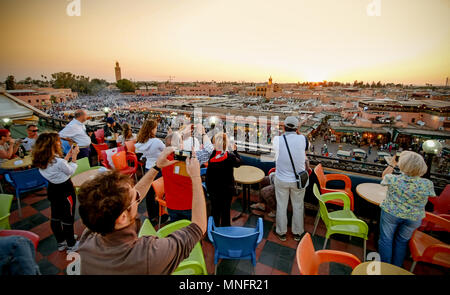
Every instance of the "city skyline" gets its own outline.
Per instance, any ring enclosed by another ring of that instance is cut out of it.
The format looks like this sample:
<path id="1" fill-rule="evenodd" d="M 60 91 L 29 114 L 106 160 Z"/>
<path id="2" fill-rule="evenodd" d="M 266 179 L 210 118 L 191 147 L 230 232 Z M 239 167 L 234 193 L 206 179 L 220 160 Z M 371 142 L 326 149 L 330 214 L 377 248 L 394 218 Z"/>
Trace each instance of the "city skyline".
<path id="1" fill-rule="evenodd" d="M 41 74 L 48 76 L 55 72 L 71 72 L 81 75 L 115 81 L 114 64 L 119 60 L 123 77 L 137 81 L 165 81 L 174 76 L 173 81 L 231 81 L 264 82 L 270 75 L 278 83 L 329 81 L 351 82 L 355 80 L 367 82 L 375 81 L 421 85 L 445 85 L 446 77 L 450 76 L 450 1 L 442 0 L 420 1 L 381 1 L 381 16 L 369 16 L 366 9 L 372 0 L 314 1 L 247 1 L 243 3 L 236 1 L 136 1 L 131 5 L 124 1 L 81 1 L 81 16 L 68 16 L 65 11 L 70 1 L 45 0 L 41 1 L 0 1 L 0 25 L 5 28 L 5 42 L 0 55 L 0 76 L 2 80 L 11 73 L 19 81 L 29 76 L 39 79 Z"/>

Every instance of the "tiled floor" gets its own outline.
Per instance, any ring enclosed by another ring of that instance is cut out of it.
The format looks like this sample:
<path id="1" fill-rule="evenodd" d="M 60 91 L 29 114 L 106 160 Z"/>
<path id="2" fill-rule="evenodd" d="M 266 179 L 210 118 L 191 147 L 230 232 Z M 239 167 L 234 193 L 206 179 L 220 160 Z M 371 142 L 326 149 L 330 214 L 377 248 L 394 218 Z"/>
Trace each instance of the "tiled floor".
<path id="1" fill-rule="evenodd" d="M 58 252 L 56 248 L 56 241 L 50 228 L 49 222 L 50 214 L 49 202 L 45 195 L 45 190 L 22 196 L 21 200 L 23 217 L 19 217 L 16 199 L 12 203 L 10 222 L 13 229 L 29 230 L 39 235 L 40 239 L 37 251 L 36 259 L 42 274 L 65 274 L 65 269 L 68 263 L 65 252 Z M 273 218 L 269 218 L 266 213 L 264 220 L 264 236 L 256 251 L 257 264 L 254 268 L 250 261 L 242 260 L 220 260 L 217 270 L 217 274 L 250 274 L 265 275 L 269 274 L 276 275 L 298 275 L 299 273 L 295 257 L 296 249 L 298 242 L 294 241 L 291 233 L 287 233 L 287 241 L 282 242 L 273 233 L 275 226 Z M 339 250 L 352 253 L 362 260 L 363 256 L 362 240 L 357 238 L 350 239 L 346 236 L 335 235 L 327 243 L 327 249 Z M 428 264 L 419 263 L 415 270 L 415 274 L 432 275 L 450 274 L 448 269 Z M 351 268 L 335 263 L 322 264 L 319 270 L 319 274 L 351 274 Z M 205 238 L 202 242 L 208 272 L 214 275 L 214 249 L 211 243 Z M 323 248 L 325 230 L 324 225 L 320 222 L 316 235 L 312 237 L 316 250 Z M 231 223 L 236 226 L 255 226 L 258 216 L 245 214 L 242 218 Z M 312 233 L 316 211 L 307 207 L 305 214 L 305 231 Z M 75 234 L 80 236 L 85 228 L 76 210 Z M 235 198 L 233 203 L 231 217 L 241 212 L 241 198 Z M 375 246 L 373 234 L 371 234 L 367 243 L 367 252 L 375 251 Z M 139 214 L 141 219 L 148 217 L 144 201 L 139 206 Z M 406 259 L 405 268 L 409 269 L 412 260 Z M 252 200 L 257 202 L 257 196 L 252 194 Z"/>

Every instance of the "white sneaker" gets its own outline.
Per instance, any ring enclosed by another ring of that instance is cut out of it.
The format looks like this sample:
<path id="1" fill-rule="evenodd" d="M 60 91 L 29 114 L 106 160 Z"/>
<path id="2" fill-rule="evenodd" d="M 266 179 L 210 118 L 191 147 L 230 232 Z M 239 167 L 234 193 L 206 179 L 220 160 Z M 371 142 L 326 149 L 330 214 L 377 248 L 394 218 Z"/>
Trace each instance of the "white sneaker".
<path id="1" fill-rule="evenodd" d="M 268 217 L 273 218 L 277 217 L 276 216 L 276 211 L 270 211 L 272 212 L 268 213 Z"/>
<path id="2" fill-rule="evenodd" d="M 77 242 L 71 247 L 67 247 L 67 251 L 66 252 L 68 253 L 77 251 L 79 246 L 79 241 L 75 241 Z"/>
<path id="3" fill-rule="evenodd" d="M 258 203 L 256 203 L 249 206 L 253 209 L 258 209 L 262 211 L 265 211 L 265 207 L 264 204 Z"/>
<path id="4" fill-rule="evenodd" d="M 66 250 L 67 246 L 67 242 L 65 241 L 61 242 L 63 243 L 58 243 L 57 246 L 58 251 L 62 251 Z M 76 241 L 78 237 L 75 233 L 74 238 Z"/>

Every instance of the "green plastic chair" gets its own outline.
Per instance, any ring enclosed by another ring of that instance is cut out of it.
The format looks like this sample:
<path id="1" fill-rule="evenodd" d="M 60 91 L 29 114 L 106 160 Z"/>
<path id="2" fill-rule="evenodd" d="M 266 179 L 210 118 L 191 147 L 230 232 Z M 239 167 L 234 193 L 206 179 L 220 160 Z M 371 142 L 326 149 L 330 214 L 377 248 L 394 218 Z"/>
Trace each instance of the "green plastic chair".
<path id="1" fill-rule="evenodd" d="M 11 229 L 9 221 L 10 211 L 11 206 L 12 202 L 14 196 L 9 194 L 0 194 L 0 229 Z"/>
<path id="2" fill-rule="evenodd" d="M 89 170 L 93 170 L 101 168 L 101 166 L 95 166 L 91 167 L 89 162 L 89 158 L 87 157 L 83 157 L 85 158 L 78 159 L 77 162 L 77 168 L 75 172 L 72 176 L 72 177 L 77 175 L 81 173 Z"/>
<path id="3" fill-rule="evenodd" d="M 350 199 L 345 193 L 337 192 L 326 193 L 321 195 L 316 184 L 314 184 L 313 190 L 314 196 L 318 199 L 320 208 L 320 215 L 325 224 L 327 229 L 326 233 L 326 237 L 323 248 L 325 250 L 329 237 L 333 234 L 342 234 L 362 238 L 364 242 L 364 261 L 366 256 L 366 242 L 368 238 L 368 225 L 362 220 L 358 219 L 350 209 Z M 342 200 L 344 204 L 343 209 L 331 212 L 329 213 L 325 204 L 328 200 L 338 199 Z M 313 236 L 315 233 L 316 227 L 313 232 Z"/>
<path id="4" fill-rule="evenodd" d="M 149 220 L 150 219 L 146 219 L 142 225 L 138 234 L 138 237 L 145 236 L 157 236 L 157 232 L 156 231 Z"/>
<path id="5" fill-rule="evenodd" d="M 208 274 L 200 241 L 195 246 L 191 253 L 189 257 L 182 261 L 172 275 L 206 275 Z M 138 235 L 139 237 L 147 235 L 154 235 L 158 237 L 163 238 L 178 230 L 187 226 L 191 223 L 189 220 L 181 220 L 167 225 L 155 232 L 155 230 L 148 219 L 146 219 L 140 230 Z"/>

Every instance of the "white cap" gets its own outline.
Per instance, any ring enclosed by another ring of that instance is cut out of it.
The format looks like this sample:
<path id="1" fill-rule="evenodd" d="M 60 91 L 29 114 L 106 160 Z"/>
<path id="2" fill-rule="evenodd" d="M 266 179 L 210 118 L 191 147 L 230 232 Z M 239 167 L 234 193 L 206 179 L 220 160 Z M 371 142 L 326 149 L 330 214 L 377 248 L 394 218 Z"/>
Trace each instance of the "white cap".
<path id="1" fill-rule="evenodd" d="M 292 129 L 297 129 L 299 124 L 299 122 L 297 118 L 293 116 L 288 116 L 284 121 L 284 126 L 285 126 Z"/>

